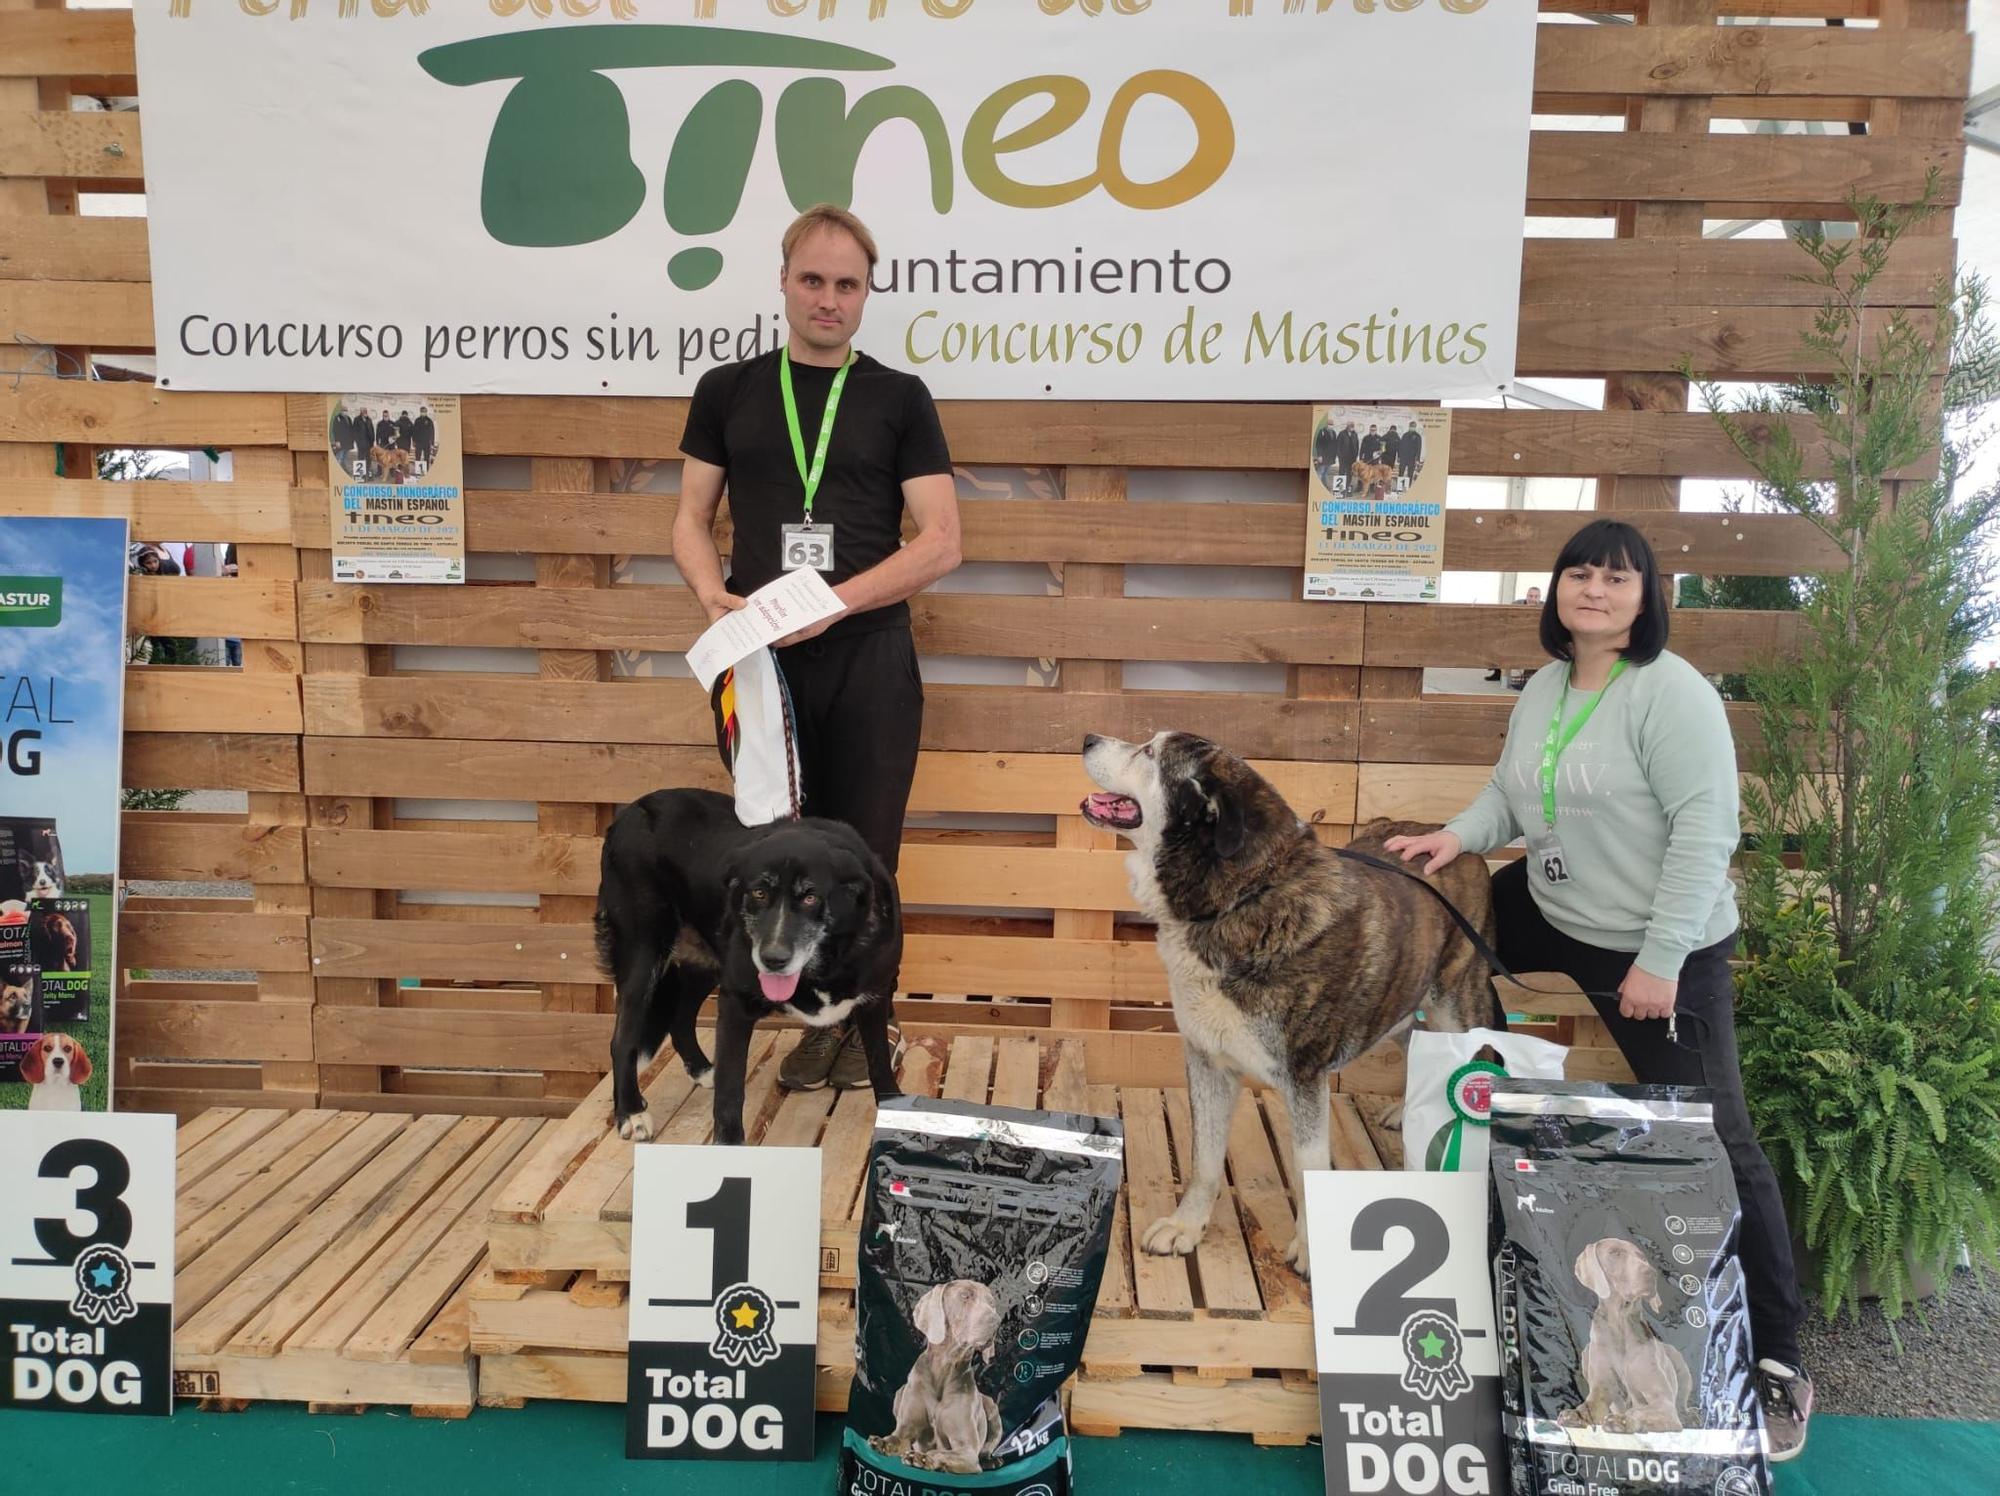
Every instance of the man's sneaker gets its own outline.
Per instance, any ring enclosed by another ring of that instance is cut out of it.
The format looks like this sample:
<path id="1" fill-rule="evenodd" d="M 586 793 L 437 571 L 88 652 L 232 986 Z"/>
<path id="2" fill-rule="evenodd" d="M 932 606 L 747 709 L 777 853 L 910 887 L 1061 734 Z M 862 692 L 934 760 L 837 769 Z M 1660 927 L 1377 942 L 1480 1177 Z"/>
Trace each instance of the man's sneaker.
<path id="1" fill-rule="evenodd" d="M 859 1090 L 869 1088 L 871 1084 L 866 1055 L 858 1028 L 848 1024 L 845 1028 L 846 1036 L 831 1067 L 830 1084 L 837 1090 Z M 890 1026 L 891 1069 L 899 1062 L 903 1052 L 903 1044 L 899 1030 Z"/>
<path id="2" fill-rule="evenodd" d="M 1756 1375 L 1771 1463 L 1784 1462 L 1797 1457 L 1804 1447 L 1814 1399 L 1813 1383 L 1804 1370 L 1769 1359 L 1757 1362 Z"/>
<path id="3" fill-rule="evenodd" d="M 852 1033 L 851 1025 L 839 1024 L 825 1027 L 807 1027 L 799 1042 L 781 1064 L 779 1075 L 780 1086 L 787 1091 L 809 1091 L 826 1087 L 836 1066 L 836 1062 Z"/>

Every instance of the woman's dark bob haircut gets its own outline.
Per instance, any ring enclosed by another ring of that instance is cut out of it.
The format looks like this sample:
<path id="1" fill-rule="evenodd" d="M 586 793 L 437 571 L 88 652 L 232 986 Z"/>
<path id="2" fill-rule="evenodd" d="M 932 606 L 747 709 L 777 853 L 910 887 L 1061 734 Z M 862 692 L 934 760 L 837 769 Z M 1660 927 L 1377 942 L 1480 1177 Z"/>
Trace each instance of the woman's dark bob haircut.
<path id="1" fill-rule="evenodd" d="M 1654 551 L 1643 535 L 1629 523 L 1601 518 L 1584 526 L 1565 544 L 1551 573 L 1540 621 L 1539 634 L 1541 646 L 1551 657 L 1567 660 L 1573 658 L 1571 633 L 1559 619 L 1556 594 L 1563 573 L 1574 567 L 1588 565 L 1630 570 L 1641 574 L 1641 607 L 1621 656 L 1637 665 L 1652 663 L 1668 645 L 1669 615 L 1664 586 Z"/>

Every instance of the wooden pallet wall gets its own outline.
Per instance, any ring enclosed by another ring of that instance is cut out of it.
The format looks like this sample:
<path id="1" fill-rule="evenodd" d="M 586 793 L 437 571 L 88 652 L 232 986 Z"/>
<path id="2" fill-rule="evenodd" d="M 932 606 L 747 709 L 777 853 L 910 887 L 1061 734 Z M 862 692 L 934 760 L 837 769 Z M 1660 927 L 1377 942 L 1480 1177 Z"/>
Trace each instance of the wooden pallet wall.
<path id="1" fill-rule="evenodd" d="M 188 394 L 71 378 L 85 352 L 148 350 L 152 335 L 145 219 L 77 216 L 78 193 L 143 191 L 142 116 L 69 111 L 71 92 L 134 92 L 130 14 L 0 0 L 0 328 L 0 513 L 130 515 L 136 535 L 236 541 L 241 577 L 134 581 L 134 631 L 243 637 L 244 669 L 135 668 L 128 679 L 127 785 L 248 791 L 245 814 L 128 814 L 123 873 L 129 879 L 228 879 L 250 886 L 240 899 L 132 899 L 121 929 L 132 968 L 253 973 L 248 979 L 127 981 L 118 1031 L 124 1103 L 190 1112 L 215 1103 L 565 1114 L 603 1066 L 611 1019 L 586 928 L 601 832 L 616 804 L 665 783 L 720 784 L 704 701 L 688 682 L 620 672 L 620 654 L 684 650 L 702 620 L 681 590 L 620 581 L 625 558 L 666 554 L 674 502 L 626 482 L 634 466 L 673 460 L 684 401 L 479 397 L 464 402 L 467 454 L 524 460 L 527 488 L 469 494 L 470 548 L 533 558 L 528 581 L 450 589 L 332 587 L 317 400 L 273 394 Z M 1180 727 L 1214 736 L 1259 764 L 1331 838 L 1376 814 L 1441 819 L 1469 799 L 1497 754 L 1511 700 L 1422 694 L 1424 667 L 1539 663 L 1530 610 L 1126 596 L 1127 566 L 1272 567 L 1296 580 L 1309 412 L 1303 405 L 947 403 L 944 425 L 961 464 L 1036 470 L 1037 497 L 990 498 L 963 484 L 967 559 L 1044 565 L 1054 581 L 1030 595 L 929 594 L 915 604 L 920 653 L 1023 661 L 1019 685 L 931 685 L 913 811 L 920 817 L 1014 816 L 1010 831 L 912 830 L 901 877 L 915 916 L 904 985 L 939 1001 L 905 1016 L 943 1026 L 1008 1024 L 1085 1036 L 1094 1082 L 1160 1085 L 1178 1070 L 1160 967 L 1130 912 L 1120 852 L 1078 818 L 1080 737 Z M 1970 56 L 1964 0 L 1543 0 L 1528 189 L 1519 374 L 1606 380 L 1605 410 L 1461 410 L 1452 451 L 1459 475 L 1595 478 L 1600 505 L 1629 512 L 1681 572 L 1787 575 L 1838 564 L 1816 532 L 1791 518 L 1681 513 L 1680 482 L 1746 476 L 1709 416 L 1690 411 L 1680 365 L 1728 381 L 1818 373 L 1800 345 L 1815 303 L 1784 243 L 1702 237 L 1705 221 L 1844 216 L 1848 190 L 1914 199 L 1935 170 L 1948 205 L 1958 198 Z M 1455 570 L 1539 572 L 1576 521 L 1567 513 L 1455 512 L 1445 562 Z M 1735 670 L 1787 641 L 1788 619 L 1751 612 L 1680 616 L 1674 644 L 1707 671 Z M 232 482 L 109 484 L 81 479 L 97 446 L 227 449 Z M 1131 495 L 1152 469 L 1288 474 L 1297 502 L 1150 504 Z M 1127 689 L 1126 663 L 1283 666 L 1283 689 L 1229 693 Z M 1948 214 L 1898 251 L 1880 293 L 1921 313 L 1955 255 Z M 396 651 L 419 644 L 521 650 L 517 674 L 405 668 Z M 422 799 L 508 802 L 524 820 L 410 820 L 398 807 Z M 1738 120 L 1830 121 L 1833 133 L 1751 136 L 1711 128 Z M 1613 238 L 1536 237 L 1535 219 L 1604 219 Z M 403 900 L 413 890 L 535 898 L 536 907 Z M 1386 1060 L 1348 1078 L 1362 1088 L 1395 1085 Z M 1584 12 L 1634 24 L 1567 24 Z"/>

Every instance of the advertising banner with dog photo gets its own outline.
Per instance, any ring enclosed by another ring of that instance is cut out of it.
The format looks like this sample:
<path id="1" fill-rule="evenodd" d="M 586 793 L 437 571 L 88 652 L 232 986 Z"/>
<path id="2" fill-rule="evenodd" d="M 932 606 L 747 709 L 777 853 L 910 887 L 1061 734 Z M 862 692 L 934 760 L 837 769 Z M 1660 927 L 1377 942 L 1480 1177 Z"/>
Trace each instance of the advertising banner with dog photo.
<path id="1" fill-rule="evenodd" d="M 1488 1270 L 1488 1184 L 1479 1174 L 1340 1171 L 1305 1172 L 1305 1205 L 1313 1252 L 1313 1316 L 1327 1491 L 1344 1496 L 1391 1491 L 1420 1496 L 1508 1490 L 1501 1432 L 1501 1363 Z"/>
<path id="2" fill-rule="evenodd" d="M 646 1145 L 634 1149 L 626 1455 L 634 1459 L 812 1460 L 815 1445 L 814 1392 L 818 1324 L 820 1153 L 813 1148 Z"/>
<path id="3" fill-rule="evenodd" d="M 1537 9 L 1518 0 L 1394 0 L 1391 4 L 962 0 L 549 0 L 359 5 L 343 0 L 135 0 L 159 383 L 174 390 L 452 389 L 461 393 L 688 396 L 704 371 L 778 346 L 780 235 L 795 213 L 824 200 L 856 211 L 880 242 L 860 348 L 922 376 L 940 399 L 1192 399 L 1297 400 L 1492 396 L 1514 373 Z"/>
<path id="4" fill-rule="evenodd" d="M 105 1111 L 110 1105 L 116 873 L 120 819 L 127 527 L 125 519 L 0 517 L 0 732 L 0 1109 Z"/>
<path id="5" fill-rule="evenodd" d="M 1436 602 L 1440 595 L 1447 511 L 1446 496 L 1450 459 L 1451 412 L 1442 409 L 1381 406 L 1331 406 L 1315 408 L 1311 444 L 1303 593 L 1306 600 Z"/>
<path id="6" fill-rule="evenodd" d="M 332 576 L 338 582 L 463 584 L 465 577 L 465 529 L 460 405 L 457 396 L 348 394 L 328 397 L 326 414 L 328 469 L 331 480 Z"/>
<path id="7" fill-rule="evenodd" d="M 171 1115 L 26 1113 L 0 1116 L 0 1317 L 0 1409 L 164 1415 L 172 1409 L 172 1323 L 175 1222 L 175 1119 Z M 25 1438 L 7 1460 L 24 1491 L 35 1487 Z"/>

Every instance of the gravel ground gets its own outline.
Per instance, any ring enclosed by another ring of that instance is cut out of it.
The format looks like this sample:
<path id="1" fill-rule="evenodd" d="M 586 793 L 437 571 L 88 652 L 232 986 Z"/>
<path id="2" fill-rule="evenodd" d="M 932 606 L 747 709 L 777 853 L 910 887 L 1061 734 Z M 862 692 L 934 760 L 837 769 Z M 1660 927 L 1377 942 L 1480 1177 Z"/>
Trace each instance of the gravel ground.
<path id="1" fill-rule="evenodd" d="M 1801 1336 L 1803 1356 L 1815 1383 L 1818 1411 L 1844 1415 L 1981 1420 L 2000 1420 L 2000 1279 L 1989 1273 L 1983 1285 L 1970 1271 L 1957 1271 L 1934 1299 L 1923 1304 L 1924 1321 L 1909 1309 L 1895 1325 L 1903 1346 L 1900 1356 L 1878 1304 L 1864 1303 L 1856 1320 L 1846 1310 L 1831 1324 L 1809 1298 L 1809 1317 Z"/>

